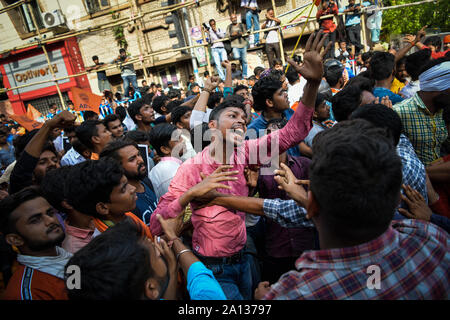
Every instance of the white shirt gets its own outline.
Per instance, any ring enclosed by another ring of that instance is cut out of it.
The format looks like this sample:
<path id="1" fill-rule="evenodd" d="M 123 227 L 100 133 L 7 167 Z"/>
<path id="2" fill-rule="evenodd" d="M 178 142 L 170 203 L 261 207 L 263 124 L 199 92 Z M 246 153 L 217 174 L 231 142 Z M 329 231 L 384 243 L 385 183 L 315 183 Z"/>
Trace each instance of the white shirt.
<path id="1" fill-rule="evenodd" d="M 277 43 L 279 42 L 277 30 L 273 30 L 269 31 L 267 36 L 266 39 L 266 43 L 270 44 L 273 43 Z M 269 28 L 274 27 L 278 24 L 275 21 L 271 20 L 266 24 L 266 28 Z"/>
<path id="2" fill-rule="evenodd" d="M 293 85 L 288 88 L 288 95 L 290 107 L 292 107 L 295 102 L 298 102 L 303 95 L 304 86 L 305 86 L 307 81 L 306 80 L 305 78 L 301 77 L 299 82 Z"/>
<path id="3" fill-rule="evenodd" d="M 182 163 L 182 161 L 176 158 L 172 157 L 163 157 L 160 161 L 156 166 L 152 168 L 149 174 L 149 178 L 151 181 L 154 188 L 155 194 L 159 202 L 160 197 L 167 193 L 170 184 L 178 169 Z"/>
<path id="4" fill-rule="evenodd" d="M 75 165 L 77 164 L 85 161 L 87 160 L 72 147 L 62 158 L 60 162 L 62 167 L 63 166 Z"/>
<path id="5" fill-rule="evenodd" d="M 190 127 L 191 129 L 198 125 L 203 123 L 204 122 L 208 123 L 209 121 L 210 114 L 212 110 L 213 109 L 207 108 L 206 107 L 206 112 L 204 112 L 196 110 L 192 110 L 191 116 L 190 119 Z"/>

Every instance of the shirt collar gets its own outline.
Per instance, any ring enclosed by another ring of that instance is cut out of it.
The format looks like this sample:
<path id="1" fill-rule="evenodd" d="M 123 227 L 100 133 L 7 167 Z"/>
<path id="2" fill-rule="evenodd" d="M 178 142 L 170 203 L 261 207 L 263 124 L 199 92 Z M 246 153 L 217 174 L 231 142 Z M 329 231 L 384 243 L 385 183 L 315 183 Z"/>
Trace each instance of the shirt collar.
<path id="1" fill-rule="evenodd" d="M 163 157 L 159 160 L 162 161 L 173 161 L 179 163 L 177 164 L 182 164 L 182 160 L 179 159 L 174 157 L 168 156 L 170 157 Z"/>
<path id="2" fill-rule="evenodd" d="M 369 264 L 375 264 L 380 261 L 380 257 L 384 256 L 390 252 L 397 238 L 395 230 L 390 226 L 382 235 L 371 241 L 357 246 L 323 250 L 314 250 L 305 252 L 296 262 L 296 267 L 298 270 L 306 268 L 321 269 L 347 269 Z"/>

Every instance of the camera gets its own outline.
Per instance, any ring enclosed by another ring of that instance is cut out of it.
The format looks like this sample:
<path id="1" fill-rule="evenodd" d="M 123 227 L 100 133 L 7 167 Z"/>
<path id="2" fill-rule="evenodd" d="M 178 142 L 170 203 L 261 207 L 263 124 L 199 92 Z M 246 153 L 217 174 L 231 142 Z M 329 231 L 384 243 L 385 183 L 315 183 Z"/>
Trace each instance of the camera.
<path id="1" fill-rule="evenodd" d="M 207 24 L 206 26 L 206 23 L 202 23 L 202 25 L 206 30 L 210 30 L 210 28 Z"/>

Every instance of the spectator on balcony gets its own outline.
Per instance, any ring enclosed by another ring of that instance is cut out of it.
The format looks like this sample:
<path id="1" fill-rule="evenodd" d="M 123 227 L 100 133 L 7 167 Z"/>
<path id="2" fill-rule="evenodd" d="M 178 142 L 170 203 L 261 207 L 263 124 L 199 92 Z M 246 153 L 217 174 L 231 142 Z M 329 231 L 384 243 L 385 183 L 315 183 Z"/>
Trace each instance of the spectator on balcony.
<path id="1" fill-rule="evenodd" d="M 320 25 L 320 29 L 322 29 L 324 33 L 329 34 L 325 41 L 325 47 L 331 40 L 332 44 L 332 50 L 329 50 L 325 58 L 334 58 L 334 49 L 335 45 L 334 45 L 336 38 L 336 31 L 335 33 L 337 27 L 333 20 L 333 17 L 329 17 L 327 18 L 318 20 Z M 320 17 L 333 14 L 334 15 L 338 15 L 338 8 L 334 0 L 322 0 L 322 8 L 317 11 L 316 18 L 319 19 Z"/>
<path id="2" fill-rule="evenodd" d="M 248 42 L 244 37 L 245 29 L 242 23 L 238 23 L 236 14 L 232 13 L 230 17 L 232 23 L 228 26 L 227 31 L 227 37 L 229 37 L 231 41 L 231 45 L 233 52 L 233 59 L 239 59 L 241 65 L 243 70 L 243 77 L 246 78 L 248 77 L 247 54 L 247 50 Z"/>
<path id="3" fill-rule="evenodd" d="M 224 61 L 228 59 L 226 50 L 225 50 L 223 42 L 215 42 L 225 37 L 226 33 L 219 28 L 216 27 L 216 23 L 214 19 L 209 19 L 209 27 L 207 31 L 209 35 L 210 42 L 213 42 L 211 46 L 213 60 L 217 70 L 220 78 L 225 82 L 225 74 L 223 69 L 221 65 L 222 61 Z"/>
<path id="4" fill-rule="evenodd" d="M 261 11 L 258 6 L 257 0 L 241 0 L 241 7 L 246 9 L 246 13 L 245 14 L 247 30 L 251 32 L 252 26 L 254 31 L 256 31 L 260 30 L 259 19 L 259 12 Z M 259 44 L 259 33 L 255 33 L 254 36 L 254 42 L 252 46 L 251 47 L 260 45 Z"/>
<path id="5" fill-rule="evenodd" d="M 265 45 L 265 49 L 269 62 L 270 68 L 274 67 L 274 59 L 281 59 L 281 55 L 279 43 L 279 39 L 277 30 L 272 30 L 265 33 L 265 38 L 266 40 Z M 266 15 L 266 20 L 262 26 L 262 29 L 275 27 L 281 23 L 281 21 L 275 17 L 273 8 L 268 8 Z"/>
<path id="6" fill-rule="evenodd" d="M 130 82 L 132 84 L 133 88 L 138 88 L 138 86 L 135 69 L 132 63 L 127 64 L 123 64 L 129 62 L 130 58 L 131 57 L 127 55 L 125 48 L 121 48 L 119 51 L 119 56 L 111 62 L 114 63 L 120 62 L 121 76 L 123 80 L 123 81 L 125 97 L 129 98 L 133 98 L 129 95 Z"/>

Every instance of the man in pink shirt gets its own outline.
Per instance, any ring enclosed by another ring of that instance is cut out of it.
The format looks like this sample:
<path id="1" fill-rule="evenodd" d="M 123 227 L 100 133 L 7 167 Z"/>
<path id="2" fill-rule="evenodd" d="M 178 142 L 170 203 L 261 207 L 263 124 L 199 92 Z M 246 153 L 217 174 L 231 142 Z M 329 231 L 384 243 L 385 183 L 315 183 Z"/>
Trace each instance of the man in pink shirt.
<path id="1" fill-rule="evenodd" d="M 171 183 L 167 193 L 163 196 L 150 220 L 150 227 L 153 235 L 162 234 L 162 229 L 155 215 L 159 214 L 166 219 L 178 216 L 190 202 L 192 210 L 191 221 L 193 225 L 192 248 L 201 261 L 212 270 L 223 289 L 227 299 L 252 299 L 251 273 L 249 262 L 243 252 L 246 242 L 245 213 L 216 206 L 201 208 L 194 201 L 210 190 L 205 188 L 206 182 L 217 181 L 215 188 L 220 188 L 221 192 L 242 196 L 248 196 L 248 188 L 244 173 L 246 166 L 267 163 L 273 158 L 273 163 L 278 163 L 277 156 L 304 139 L 311 128 L 316 97 L 323 73 L 323 56 L 329 49 L 330 45 L 320 54 L 326 36 L 320 32 L 317 37 L 310 36 L 305 49 L 304 62 L 301 66 L 288 58 L 290 65 L 307 80 L 303 96 L 295 113 L 284 128 L 258 139 L 244 140 L 246 129 L 246 116 L 245 107 L 235 100 L 226 100 L 211 111 L 209 125 L 212 136 L 212 143 L 198 154 L 181 165 Z M 272 103 L 289 103 L 287 95 L 280 81 L 280 88 L 273 94 Z M 230 167 L 235 171 L 224 171 Z"/>

